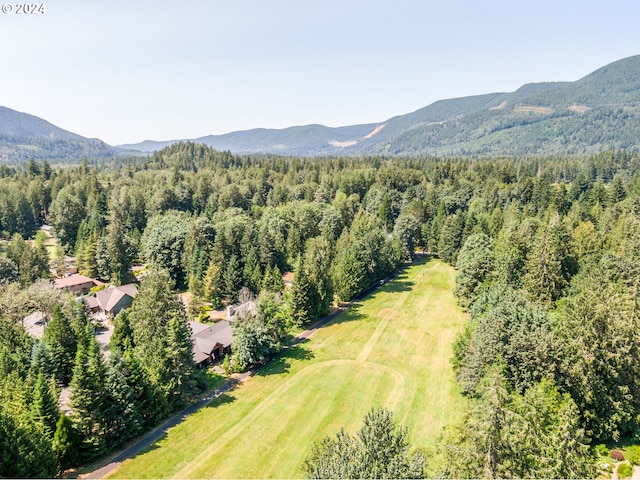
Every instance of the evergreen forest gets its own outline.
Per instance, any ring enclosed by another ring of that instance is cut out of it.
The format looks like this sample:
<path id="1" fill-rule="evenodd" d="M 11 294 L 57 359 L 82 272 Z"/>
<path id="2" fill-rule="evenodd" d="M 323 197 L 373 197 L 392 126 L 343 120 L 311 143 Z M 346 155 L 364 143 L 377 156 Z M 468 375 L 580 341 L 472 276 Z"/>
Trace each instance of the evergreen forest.
<path id="1" fill-rule="evenodd" d="M 188 321 L 200 317 L 205 306 L 216 308 L 253 298 L 258 315 L 236 321 L 230 367 L 240 371 L 262 362 L 287 345 L 293 332 L 328 314 L 333 304 L 348 302 L 422 253 L 441 258 L 458 269 L 454 293 L 469 316 L 468 325 L 456 341 L 452 361 L 461 390 L 472 405 L 464 423 L 445 430 L 439 452 L 418 463 L 423 472 L 453 477 L 584 477 L 594 474 L 594 445 L 640 436 L 640 255 L 640 154 L 619 151 L 587 156 L 477 158 L 415 157 L 408 158 L 240 156 L 184 141 L 142 158 L 54 165 L 41 161 L 0 167 L 0 391 L 0 477 L 51 477 L 105 454 L 187 405 L 209 387 L 193 362 Z M 134 305 L 114 318 L 115 330 L 107 353 L 100 351 L 84 302 L 54 288 L 49 280 L 63 272 L 65 255 L 75 256 L 80 273 L 116 286 L 135 281 L 132 265 L 145 265 Z M 23 328 L 23 318 L 34 311 L 44 312 L 46 327 L 42 339 L 31 338 Z M 40 225 L 51 225 L 60 247 L 48 249 Z M 69 392 L 65 411 L 60 411 L 60 392 Z M 285 290 L 283 273 L 293 272 L 293 283 Z M 188 307 L 176 294 L 190 294 Z"/>

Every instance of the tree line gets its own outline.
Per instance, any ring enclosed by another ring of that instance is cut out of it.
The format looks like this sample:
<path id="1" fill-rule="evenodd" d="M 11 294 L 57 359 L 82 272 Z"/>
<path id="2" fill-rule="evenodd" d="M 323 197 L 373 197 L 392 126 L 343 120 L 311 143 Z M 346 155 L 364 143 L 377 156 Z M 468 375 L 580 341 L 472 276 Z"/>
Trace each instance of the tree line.
<path id="1" fill-rule="evenodd" d="M 485 467 L 498 474 L 534 475 L 534 467 L 514 467 L 513 453 L 528 449 L 552 463 L 561 453 L 526 443 L 532 424 L 551 439 L 572 433 L 579 453 L 594 439 L 618 438 L 635 430 L 638 410 L 635 394 L 637 291 L 639 156 L 621 152 L 588 157 L 474 159 L 432 158 L 391 159 L 378 157 L 301 159 L 270 156 L 237 156 L 189 142 L 168 147 L 148 157 L 101 165 L 54 166 L 31 161 L 20 167 L 4 167 L 0 172 L 0 230 L 5 238 L 6 257 L 0 259 L 2 344 L 0 356 L 2 402 L 15 408 L 2 410 L 0 442 L 14 447 L 0 471 L 13 477 L 40 473 L 48 475 L 103 453 L 106 447 L 139 433 L 190 400 L 201 385 L 193 365 L 187 320 L 198 315 L 204 302 L 216 307 L 252 298 L 257 304 L 257 316 L 235 322 L 233 363 L 240 369 L 259 363 L 286 344 L 288 335 L 301 325 L 327 314 L 333 301 L 347 301 L 423 249 L 458 267 L 456 293 L 471 317 L 468 327 L 456 343 L 455 367 L 463 390 L 479 408 L 463 427 L 481 433 L 472 422 L 483 414 L 527 419 L 512 439 L 503 430 L 478 438 L 451 432 L 448 446 L 460 452 L 465 466 L 451 466 L 454 475 L 482 475 Z M 62 244 L 57 256 L 75 254 L 81 273 L 118 285 L 132 281 L 131 265 L 143 261 L 150 269 L 129 312 L 118 315 L 108 361 L 98 350 L 85 313 L 74 301 L 53 295 L 43 279 L 55 274 L 61 262 L 50 264 L 38 226 L 47 221 Z M 30 340 L 21 327 L 22 316 L 37 307 L 50 317 L 43 341 Z M 64 387 L 71 387 L 71 415 L 57 412 L 57 396 Z M 38 396 L 48 396 L 49 416 L 32 412 Z M 39 449 L 48 461 L 22 454 L 37 441 L 50 445 Z M 175 296 L 175 289 L 193 294 L 189 312 Z M 544 476 L 566 476 L 585 472 L 555 467 Z M 492 463 L 483 463 L 488 438 L 492 439 Z M 286 290 L 281 275 L 294 271 L 293 285 Z M 548 411 L 546 425 L 534 416 Z M 41 290 L 40 298 L 23 292 Z M 77 450 L 82 458 L 68 457 Z"/>

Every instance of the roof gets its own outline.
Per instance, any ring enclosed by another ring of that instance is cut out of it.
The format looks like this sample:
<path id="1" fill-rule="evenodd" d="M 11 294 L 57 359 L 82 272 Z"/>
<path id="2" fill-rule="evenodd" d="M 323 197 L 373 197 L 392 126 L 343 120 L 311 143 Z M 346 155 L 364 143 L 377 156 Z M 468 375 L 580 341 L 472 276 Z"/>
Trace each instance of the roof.
<path id="1" fill-rule="evenodd" d="M 209 357 L 218 346 L 225 348 L 229 347 L 232 342 L 232 334 L 231 327 L 228 321 L 224 320 L 211 324 L 206 324 L 190 321 L 189 325 L 192 331 L 191 338 L 194 344 L 193 353 L 193 358 L 196 363 L 201 363 L 209 358 Z"/>
<path id="2" fill-rule="evenodd" d="M 290 284 L 293 282 L 294 278 L 294 273 L 292 272 L 286 272 L 282 275 L 282 279 L 285 284 Z"/>
<path id="3" fill-rule="evenodd" d="M 103 285 L 103 283 L 95 279 L 90 278 L 80 274 L 73 274 L 65 277 L 54 279 L 54 283 L 55 287 L 60 289 L 75 286 L 82 285 L 86 283 L 91 283 L 96 286 Z"/>
<path id="4" fill-rule="evenodd" d="M 227 320 L 234 321 L 238 318 L 243 319 L 241 318 L 255 317 L 258 311 L 256 303 L 252 301 L 249 301 L 239 305 L 232 305 L 228 307 L 227 312 Z"/>
<path id="5" fill-rule="evenodd" d="M 137 295 L 137 287 L 133 284 L 128 284 L 117 287 L 110 287 L 104 290 L 98 291 L 95 296 L 97 303 L 107 312 L 111 312 L 121 301 L 126 295 L 132 299 Z"/>
<path id="6" fill-rule="evenodd" d="M 94 296 L 90 296 L 85 298 L 86 304 L 89 309 L 99 308 L 99 304 L 97 300 Z"/>

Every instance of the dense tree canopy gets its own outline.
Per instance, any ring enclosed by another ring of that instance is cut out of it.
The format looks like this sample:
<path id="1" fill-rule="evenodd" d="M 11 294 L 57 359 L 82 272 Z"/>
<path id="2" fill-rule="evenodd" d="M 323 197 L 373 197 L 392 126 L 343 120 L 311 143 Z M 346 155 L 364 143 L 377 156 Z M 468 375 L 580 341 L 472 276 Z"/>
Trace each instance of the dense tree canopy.
<path id="1" fill-rule="evenodd" d="M 38 161 L 0 169 L 0 235 L 3 241 L 0 258 L 0 398 L 5 406 L 0 416 L 0 443 L 12 445 L 0 475 L 55 475 L 57 468 L 76 464 L 145 429 L 189 400 L 194 386 L 188 314 L 173 288 L 188 290 L 194 316 L 207 301 L 217 308 L 239 301 L 241 290 L 259 298 L 258 316 L 238 329 L 237 364 L 258 363 L 285 344 L 290 331 L 328 313 L 333 302 L 349 301 L 408 262 L 420 248 L 458 267 L 455 292 L 462 307 L 469 310 L 469 324 L 456 343 L 454 365 L 463 390 L 480 409 L 494 408 L 494 417 L 525 418 L 511 437 L 495 442 L 496 472 L 512 475 L 570 476 L 588 474 L 574 467 L 565 467 L 541 445 L 534 445 L 524 432 L 574 440 L 583 445 L 582 431 L 594 441 L 617 439 L 639 430 L 640 404 L 637 327 L 640 236 L 640 154 L 614 151 L 591 157 L 461 159 L 449 158 L 286 158 L 274 156 L 240 156 L 188 142 L 175 144 L 144 158 L 58 167 Z M 96 355 L 81 304 L 60 294 L 46 278 L 64 271 L 63 254 L 75 255 L 81 272 L 118 284 L 131 281 L 133 264 L 146 264 L 145 277 L 131 311 L 118 318 L 109 362 Z M 109 406 L 99 413 L 89 412 L 54 424 L 50 400 L 65 383 L 75 387 L 79 413 L 83 403 Z M 470 468 L 457 474 L 482 475 L 486 450 L 470 448 L 487 442 L 470 435 L 464 446 Z M 34 311 L 43 311 L 48 324 L 44 339 L 36 342 L 23 333 L 22 319 Z M 483 388 L 495 366 L 500 366 L 501 386 L 492 397 Z M 38 228 L 46 221 L 63 248 L 55 254 Z M 514 461 L 515 451 L 526 451 L 526 468 Z M 284 272 L 293 272 L 293 283 L 285 287 Z M 36 449 L 16 464 L 15 454 Z M 97 370 L 103 378 L 100 384 L 91 380 Z M 53 375 L 58 384 L 46 391 Z M 243 361 L 241 344 L 249 346 Z"/>

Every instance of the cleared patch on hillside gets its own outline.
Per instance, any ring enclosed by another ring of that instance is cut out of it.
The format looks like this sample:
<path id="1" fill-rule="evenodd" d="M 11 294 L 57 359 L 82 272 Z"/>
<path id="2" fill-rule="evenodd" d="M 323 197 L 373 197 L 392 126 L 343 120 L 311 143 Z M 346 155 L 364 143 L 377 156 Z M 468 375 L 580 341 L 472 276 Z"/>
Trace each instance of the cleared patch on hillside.
<path id="1" fill-rule="evenodd" d="M 590 110 L 591 108 L 584 105 L 575 104 L 568 107 L 568 110 L 578 113 L 584 113 Z"/>
<path id="2" fill-rule="evenodd" d="M 382 124 L 377 127 L 363 138 L 368 139 L 370 139 L 371 138 L 382 130 L 386 125 L 386 123 L 384 124 Z"/>
<path id="3" fill-rule="evenodd" d="M 502 101 L 499 105 L 489 108 L 489 110 L 501 110 L 505 108 L 508 102 L 507 101 L 507 100 Z"/>
<path id="4" fill-rule="evenodd" d="M 520 105 L 515 108 L 514 111 L 520 113 L 526 113 L 547 114 L 551 114 L 555 111 L 552 108 L 548 107 L 537 106 L 525 105 Z"/>
<path id="5" fill-rule="evenodd" d="M 335 147 L 343 148 L 355 145 L 359 142 L 355 141 L 357 140 L 343 141 L 332 140 L 328 142 L 329 144 Z"/>

